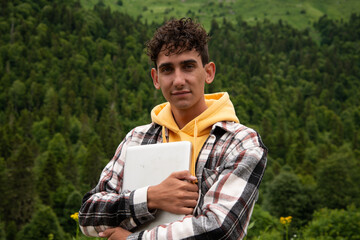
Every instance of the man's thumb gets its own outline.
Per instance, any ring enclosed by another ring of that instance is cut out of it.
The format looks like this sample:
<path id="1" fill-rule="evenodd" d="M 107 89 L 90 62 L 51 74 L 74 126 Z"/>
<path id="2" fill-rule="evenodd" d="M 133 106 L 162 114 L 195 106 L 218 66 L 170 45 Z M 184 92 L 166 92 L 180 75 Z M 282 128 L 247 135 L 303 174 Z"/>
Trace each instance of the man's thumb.
<path id="1" fill-rule="evenodd" d="M 187 170 L 183 171 L 175 172 L 173 174 L 174 177 L 179 179 L 182 180 L 192 181 L 196 181 L 198 179 L 195 176 L 191 175 L 189 171 Z"/>

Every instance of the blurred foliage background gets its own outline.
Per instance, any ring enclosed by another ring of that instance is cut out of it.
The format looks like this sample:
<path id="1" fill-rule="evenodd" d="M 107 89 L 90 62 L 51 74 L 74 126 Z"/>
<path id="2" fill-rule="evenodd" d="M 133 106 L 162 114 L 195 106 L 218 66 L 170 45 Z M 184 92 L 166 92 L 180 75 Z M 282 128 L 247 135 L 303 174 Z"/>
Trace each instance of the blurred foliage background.
<path id="1" fill-rule="evenodd" d="M 269 150 L 268 166 L 260 190 L 260 196 L 253 215 L 247 239 L 360 239 L 360 190 L 358 184 L 360 180 L 360 15 L 357 1 L 252 1 L 247 4 L 242 1 L 173 1 L 175 5 L 169 5 L 167 1 L 152 2 L 129 0 L 110 1 L 48 0 L 31 1 L 1 0 L 0 5 L 0 189 L 2 195 L 0 203 L 0 239 L 71 239 L 75 236 L 77 224 L 69 216 L 79 209 L 83 195 L 97 183 L 101 170 L 112 157 L 117 146 L 128 131 L 135 126 L 149 123 L 151 107 L 165 100 L 153 86 L 150 74 L 151 65 L 144 51 L 144 44 L 163 21 L 171 17 L 191 17 L 203 22 L 212 37 L 210 44 L 210 56 L 217 66 L 216 80 L 206 88 L 207 92 L 224 91 L 229 92 L 240 121 L 258 131 Z M 292 221 L 285 226 L 278 219 L 292 215 Z"/>

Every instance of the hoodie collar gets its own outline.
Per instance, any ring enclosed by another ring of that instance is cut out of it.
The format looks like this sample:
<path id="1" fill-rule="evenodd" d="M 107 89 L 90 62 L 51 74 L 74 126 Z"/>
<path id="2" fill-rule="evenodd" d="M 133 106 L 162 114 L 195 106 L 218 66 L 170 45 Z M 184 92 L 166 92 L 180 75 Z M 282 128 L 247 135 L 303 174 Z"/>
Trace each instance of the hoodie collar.
<path id="1" fill-rule="evenodd" d="M 194 136 L 195 121 L 197 123 L 198 135 L 201 136 L 203 131 L 210 127 L 217 122 L 224 121 L 230 121 L 239 122 L 239 121 L 235 113 L 234 107 L 229 97 L 228 93 L 224 92 L 220 93 L 208 94 L 205 95 L 205 101 L 208 107 L 205 111 L 191 121 L 181 129 L 177 125 L 172 115 L 170 103 L 166 102 L 157 106 L 152 110 L 151 115 L 152 121 L 163 126 L 177 134 L 180 130 L 189 135 Z"/>

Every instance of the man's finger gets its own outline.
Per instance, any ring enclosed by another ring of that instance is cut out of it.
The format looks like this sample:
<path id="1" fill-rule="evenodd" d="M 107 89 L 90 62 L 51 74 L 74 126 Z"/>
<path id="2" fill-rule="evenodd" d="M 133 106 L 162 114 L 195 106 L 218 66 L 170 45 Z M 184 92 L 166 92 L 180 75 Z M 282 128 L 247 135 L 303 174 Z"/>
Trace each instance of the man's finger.
<path id="1" fill-rule="evenodd" d="M 180 209 L 181 214 L 188 215 L 192 215 L 194 210 L 194 208 L 190 208 L 184 207 Z"/>
<path id="2" fill-rule="evenodd" d="M 111 228 L 107 229 L 103 232 L 101 232 L 99 233 L 99 237 L 105 238 L 110 236 L 115 230 L 114 228 Z"/>
<path id="3" fill-rule="evenodd" d="M 197 200 L 187 200 L 183 202 L 184 207 L 194 208 L 197 204 Z"/>
<path id="4" fill-rule="evenodd" d="M 198 193 L 198 189 L 199 190 L 197 185 L 192 183 L 189 183 L 189 185 L 187 185 L 187 189 L 186 190 L 190 192 L 192 192 L 195 194 L 191 195 L 197 197 Z"/>
<path id="5" fill-rule="evenodd" d="M 198 179 L 194 176 L 192 176 L 188 170 L 184 170 L 186 171 L 180 171 L 172 173 L 172 176 L 180 180 L 196 181 Z"/>

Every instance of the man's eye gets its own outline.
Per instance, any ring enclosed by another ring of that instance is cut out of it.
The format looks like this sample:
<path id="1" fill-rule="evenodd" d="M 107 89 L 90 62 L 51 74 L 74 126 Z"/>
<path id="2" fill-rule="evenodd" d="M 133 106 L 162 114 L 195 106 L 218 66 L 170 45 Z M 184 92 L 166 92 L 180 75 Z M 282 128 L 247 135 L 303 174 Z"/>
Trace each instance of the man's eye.
<path id="1" fill-rule="evenodd" d="M 167 73 L 171 72 L 172 68 L 170 67 L 163 67 L 165 68 L 161 68 L 161 72 L 166 73 Z"/>
<path id="2" fill-rule="evenodd" d="M 189 70 L 194 68 L 194 65 L 192 64 L 187 64 L 189 65 L 185 65 L 185 69 L 188 69 Z"/>

